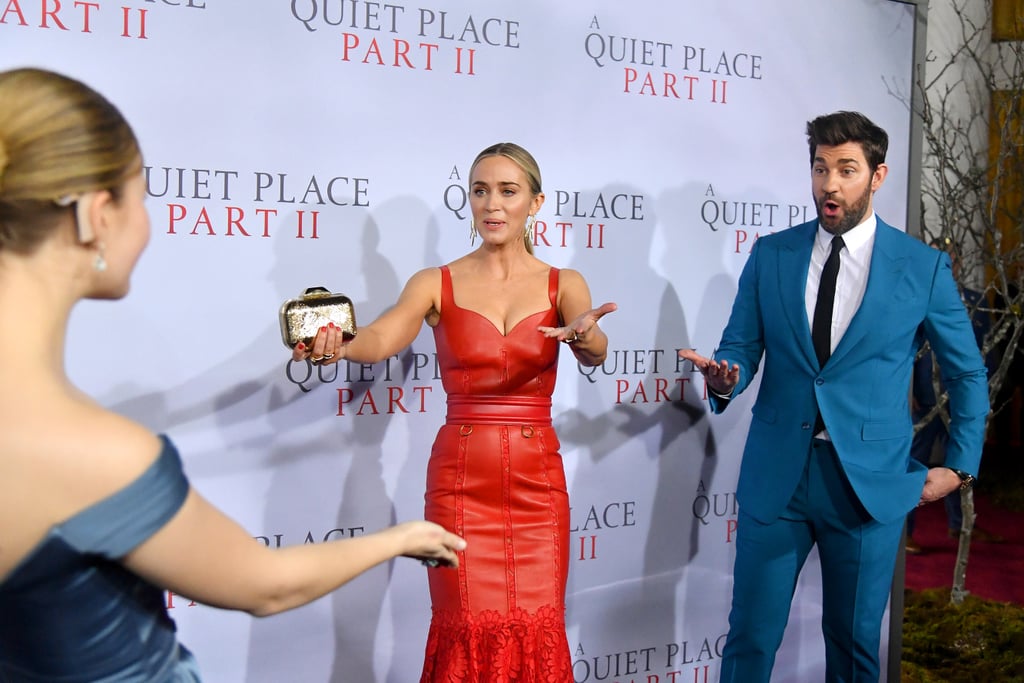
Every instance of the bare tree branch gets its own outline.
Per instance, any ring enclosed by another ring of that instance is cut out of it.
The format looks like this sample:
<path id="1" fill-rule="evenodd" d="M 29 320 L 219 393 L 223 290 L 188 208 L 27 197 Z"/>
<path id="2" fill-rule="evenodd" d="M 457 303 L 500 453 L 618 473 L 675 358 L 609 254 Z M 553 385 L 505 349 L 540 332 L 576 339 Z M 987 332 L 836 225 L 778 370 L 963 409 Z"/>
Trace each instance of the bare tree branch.
<path id="1" fill-rule="evenodd" d="M 992 43 L 992 1 L 953 0 L 941 9 L 951 13 L 951 20 L 929 21 L 946 32 L 940 45 L 931 48 L 917 78 L 923 135 L 922 192 L 922 237 L 929 242 L 937 241 L 955 252 L 959 285 L 979 291 L 981 297 L 970 306 L 972 319 L 986 318 L 988 327 L 980 348 L 990 365 L 989 394 L 993 408 L 989 421 L 1009 404 L 1007 389 L 1014 389 L 1011 371 L 1022 362 L 1018 355 L 1024 319 L 1024 203 L 1021 190 L 1024 179 L 1024 45 L 1020 42 Z M 964 520 L 950 601 L 958 605 L 963 599 L 971 530 L 974 524 L 973 498 L 968 491 L 963 497 Z M 937 384 L 938 405 L 917 424 L 918 429 L 934 418 L 949 423 L 948 398 Z"/>

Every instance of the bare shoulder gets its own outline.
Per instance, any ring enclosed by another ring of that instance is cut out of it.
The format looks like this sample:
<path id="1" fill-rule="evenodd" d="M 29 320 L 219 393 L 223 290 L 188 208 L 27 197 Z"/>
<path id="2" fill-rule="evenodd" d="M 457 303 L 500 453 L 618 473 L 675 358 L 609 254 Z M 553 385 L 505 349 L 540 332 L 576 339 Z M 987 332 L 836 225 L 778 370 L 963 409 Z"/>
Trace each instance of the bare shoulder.
<path id="1" fill-rule="evenodd" d="M 158 437 L 145 427 L 125 417 L 98 407 L 85 408 L 89 414 L 83 413 L 82 418 L 87 421 L 80 429 L 86 438 L 80 439 L 80 455 L 90 454 L 91 468 L 102 476 L 96 483 L 108 482 L 118 488 L 132 481 L 149 467 L 158 456 L 162 445 Z"/>
<path id="2" fill-rule="evenodd" d="M 408 288 L 422 288 L 439 287 L 441 275 L 441 271 L 440 267 L 428 267 L 415 272 L 409 279 L 406 286 Z"/>
<path id="3" fill-rule="evenodd" d="M 140 476 L 160 454 L 161 442 L 156 436 L 136 423 L 83 401 L 65 398 L 48 403 L 47 410 L 29 409 L 19 411 L 17 423 L 5 415 L 0 440 L 0 538 L 5 539 L 0 554 L 0 577 L 4 576 L 39 543 L 51 528 L 123 488 Z"/>
<path id="4" fill-rule="evenodd" d="M 430 324 L 440 307 L 441 271 L 436 266 L 419 270 L 411 276 L 405 285 L 396 304 L 382 316 L 380 320 L 386 320 L 389 324 L 398 321 L 403 329 L 408 328 L 413 336 L 424 319 Z"/>
<path id="5" fill-rule="evenodd" d="M 445 265 L 451 273 L 464 275 L 470 272 L 477 270 L 482 260 L 478 252 L 473 251 L 449 262 Z M 439 277 L 441 268 L 435 268 Z"/>
<path id="6" fill-rule="evenodd" d="M 6 448 L 0 464 L 0 473 L 12 468 L 21 476 L 13 480 L 32 490 L 36 501 L 53 505 L 55 516 L 70 515 L 124 487 L 144 472 L 160 454 L 161 442 L 153 433 L 135 422 L 88 402 L 67 399 L 40 416 L 25 415 L 20 424 L 7 430 L 3 438 Z M 10 485 L 0 481 L 0 495 Z"/>
<path id="7" fill-rule="evenodd" d="M 412 305 L 416 310 L 417 316 L 421 316 L 436 308 L 440 297 L 441 281 L 441 270 L 437 267 L 429 267 L 418 271 L 410 277 L 400 297 L 400 303 L 404 305 Z"/>
<path id="8" fill-rule="evenodd" d="M 587 285 L 586 281 L 581 273 L 574 269 L 564 268 L 559 270 L 559 288 L 564 291 L 567 289 L 580 289 L 587 290 Z"/>

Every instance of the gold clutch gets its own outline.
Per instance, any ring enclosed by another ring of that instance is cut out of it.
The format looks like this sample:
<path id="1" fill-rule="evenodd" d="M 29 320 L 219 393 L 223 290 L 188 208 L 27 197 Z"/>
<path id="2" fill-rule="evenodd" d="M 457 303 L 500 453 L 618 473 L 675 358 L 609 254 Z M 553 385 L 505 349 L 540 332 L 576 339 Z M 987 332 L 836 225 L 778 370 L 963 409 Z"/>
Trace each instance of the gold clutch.
<path id="1" fill-rule="evenodd" d="M 320 328 L 332 323 L 341 330 L 345 341 L 351 340 L 356 334 L 357 330 L 352 301 L 344 294 L 332 293 L 324 287 L 312 287 L 306 289 L 301 296 L 284 302 L 280 310 L 280 321 L 282 340 L 287 347 L 292 348 L 301 341 L 308 347 Z"/>

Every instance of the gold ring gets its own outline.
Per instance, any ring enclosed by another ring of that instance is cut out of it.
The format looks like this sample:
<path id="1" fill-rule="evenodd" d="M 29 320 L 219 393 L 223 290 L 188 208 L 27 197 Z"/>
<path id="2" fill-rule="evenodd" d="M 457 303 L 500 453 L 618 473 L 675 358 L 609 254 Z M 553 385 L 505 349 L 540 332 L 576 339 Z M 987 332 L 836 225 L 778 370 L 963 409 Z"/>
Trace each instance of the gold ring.
<path id="1" fill-rule="evenodd" d="M 325 358 L 325 356 L 313 357 L 312 355 L 309 360 L 314 364 L 318 364 L 322 362 Z"/>

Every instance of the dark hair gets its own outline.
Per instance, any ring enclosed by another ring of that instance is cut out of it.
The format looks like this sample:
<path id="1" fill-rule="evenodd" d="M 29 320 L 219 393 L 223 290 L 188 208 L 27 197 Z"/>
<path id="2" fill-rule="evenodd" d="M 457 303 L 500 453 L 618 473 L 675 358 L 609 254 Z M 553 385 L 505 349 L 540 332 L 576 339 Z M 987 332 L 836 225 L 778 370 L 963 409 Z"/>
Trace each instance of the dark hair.
<path id="1" fill-rule="evenodd" d="M 818 145 L 836 146 L 846 143 L 857 143 L 861 145 L 872 174 L 885 160 L 888 144 L 888 134 L 860 112 L 840 111 L 831 114 L 820 116 L 807 123 L 806 129 L 810 154 L 810 162 L 813 166 Z"/>

